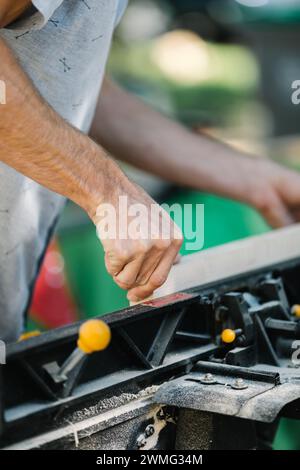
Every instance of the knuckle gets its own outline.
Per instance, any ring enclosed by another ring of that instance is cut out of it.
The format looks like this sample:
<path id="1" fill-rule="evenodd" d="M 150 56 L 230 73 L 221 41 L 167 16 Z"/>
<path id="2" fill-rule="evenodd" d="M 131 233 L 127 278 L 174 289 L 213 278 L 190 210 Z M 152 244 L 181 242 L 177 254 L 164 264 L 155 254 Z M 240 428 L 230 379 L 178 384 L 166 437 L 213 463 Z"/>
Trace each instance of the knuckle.
<path id="1" fill-rule="evenodd" d="M 273 208 L 274 204 L 274 199 L 273 195 L 265 191 L 256 191 L 253 195 L 253 204 L 256 209 L 263 213 L 267 213 L 268 212 Z"/>
<path id="2" fill-rule="evenodd" d="M 131 288 L 133 284 L 132 283 L 130 280 L 130 279 L 119 278 L 118 276 L 115 276 L 114 279 L 115 282 L 123 289 L 127 290 Z"/>
<path id="3" fill-rule="evenodd" d="M 115 269 L 113 268 L 114 267 L 106 264 L 106 269 L 109 275 L 114 276 L 115 272 Z"/>
<path id="4" fill-rule="evenodd" d="M 145 255 L 149 250 L 149 249 L 146 245 L 146 244 L 141 243 L 139 244 L 138 244 L 135 251 L 135 255 Z"/>
<path id="5" fill-rule="evenodd" d="M 109 274 L 112 276 L 115 275 L 116 271 L 116 265 L 112 264 L 110 260 L 106 259 L 105 260 L 105 266 L 108 273 Z"/>
<path id="6" fill-rule="evenodd" d="M 128 260 L 129 256 L 129 252 L 123 249 L 117 249 L 115 253 L 115 257 L 118 263 L 124 263 Z"/>
<path id="7" fill-rule="evenodd" d="M 149 275 L 144 275 L 140 277 L 138 277 L 136 281 L 139 286 L 145 286 L 147 283 L 149 279 Z"/>
<path id="8" fill-rule="evenodd" d="M 159 274 L 153 274 L 153 275 L 151 279 L 151 285 L 155 288 L 157 288 L 163 285 L 165 282 L 167 278 L 167 276 Z"/>
<path id="9" fill-rule="evenodd" d="M 167 250 L 170 246 L 171 242 L 169 239 L 158 239 L 160 240 L 156 240 L 155 246 L 159 251 L 163 251 Z"/>

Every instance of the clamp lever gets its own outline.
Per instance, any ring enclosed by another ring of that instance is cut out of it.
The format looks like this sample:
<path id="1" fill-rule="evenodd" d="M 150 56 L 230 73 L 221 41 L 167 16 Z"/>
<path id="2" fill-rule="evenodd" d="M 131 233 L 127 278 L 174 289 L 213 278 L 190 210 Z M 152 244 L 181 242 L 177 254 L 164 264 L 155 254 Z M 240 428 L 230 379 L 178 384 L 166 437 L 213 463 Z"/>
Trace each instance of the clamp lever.
<path id="1" fill-rule="evenodd" d="M 111 340 L 111 332 L 109 326 L 101 320 L 95 319 L 91 319 L 82 324 L 79 329 L 79 333 L 77 342 L 77 346 L 71 354 L 59 368 L 57 362 L 48 363 L 43 367 L 56 383 L 66 382 L 70 374 L 82 360 L 88 355 L 92 354 L 92 353 L 101 351 L 107 348 Z"/>

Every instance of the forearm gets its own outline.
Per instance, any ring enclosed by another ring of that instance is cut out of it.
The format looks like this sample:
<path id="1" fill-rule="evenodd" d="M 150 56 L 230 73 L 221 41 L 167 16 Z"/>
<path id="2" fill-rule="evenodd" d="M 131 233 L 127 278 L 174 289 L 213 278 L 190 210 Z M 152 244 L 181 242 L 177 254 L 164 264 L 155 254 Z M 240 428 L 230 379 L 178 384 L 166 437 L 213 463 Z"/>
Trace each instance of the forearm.
<path id="1" fill-rule="evenodd" d="M 137 98 L 121 89 L 109 80 L 105 80 L 91 132 L 92 137 L 101 143 L 117 158 L 170 181 L 186 186 L 240 199 L 244 191 L 234 178 L 234 186 L 232 179 L 232 172 L 227 163 L 229 159 L 240 159 L 240 155 L 236 151 L 229 147 L 204 136 L 200 136 L 152 109 Z"/>
<path id="2" fill-rule="evenodd" d="M 21 14 L 25 12 L 27 8 L 31 5 L 31 0 L 1 0 L 0 9 L 0 26 L 1 28 L 9 24 L 20 16 Z"/>
<path id="3" fill-rule="evenodd" d="M 120 175 L 121 171 L 98 145 L 68 124 L 41 98 L 5 43 L 0 38 L 0 45 L 1 79 L 5 81 L 6 85 L 7 104 L 1 106 L 0 119 L 0 160 L 20 172 L 48 188 L 71 199 L 82 207 L 93 217 L 95 209 L 108 191 L 107 184 L 109 174 L 112 179 Z"/>

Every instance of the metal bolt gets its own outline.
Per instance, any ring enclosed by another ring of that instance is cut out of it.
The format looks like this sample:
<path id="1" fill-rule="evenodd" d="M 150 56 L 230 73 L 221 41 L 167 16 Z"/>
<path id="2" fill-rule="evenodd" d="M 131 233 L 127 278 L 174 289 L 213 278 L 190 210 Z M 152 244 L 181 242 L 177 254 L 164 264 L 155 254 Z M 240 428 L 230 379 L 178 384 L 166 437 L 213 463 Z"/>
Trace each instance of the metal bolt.
<path id="1" fill-rule="evenodd" d="M 173 413 L 173 408 L 168 406 L 163 406 L 165 407 L 160 408 L 157 413 L 156 416 L 159 420 L 166 420 L 166 421 L 171 418 L 173 418 L 174 412 Z"/>
<path id="2" fill-rule="evenodd" d="M 203 376 L 199 378 L 201 379 L 199 379 L 202 384 L 215 384 L 217 382 L 213 375 L 211 373 L 207 373 Z"/>
<path id="3" fill-rule="evenodd" d="M 160 408 L 157 413 L 156 416 L 159 420 L 164 420 L 165 418 L 165 413 L 163 408 Z"/>
<path id="4" fill-rule="evenodd" d="M 144 434 L 140 435 L 137 439 L 137 447 L 140 448 L 144 447 L 145 446 L 147 441 Z"/>
<path id="5" fill-rule="evenodd" d="M 155 430 L 154 426 L 152 425 L 148 425 L 145 430 L 145 434 L 148 438 L 149 437 L 154 434 Z"/>
<path id="6" fill-rule="evenodd" d="M 238 378 L 231 384 L 231 388 L 238 390 L 242 390 L 248 388 L 248 386 L 244 381 L 242 378 Z"/>

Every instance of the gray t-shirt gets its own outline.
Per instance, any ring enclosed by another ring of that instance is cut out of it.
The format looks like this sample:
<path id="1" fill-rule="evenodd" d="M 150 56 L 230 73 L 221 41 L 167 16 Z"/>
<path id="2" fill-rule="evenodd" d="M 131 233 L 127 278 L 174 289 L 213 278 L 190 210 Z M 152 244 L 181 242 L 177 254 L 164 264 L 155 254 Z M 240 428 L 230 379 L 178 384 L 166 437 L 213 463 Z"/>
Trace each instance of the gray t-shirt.
<path id="1" fill-rule="evenodd" d="M 127 0 L 33 0 L 33 11 L 29 11 L 23 18 L 7 28 L 0 30 L 0 36 L 4 38 L 44 99 L 64 118 L 74 126 L 85 132 L 89 130 L 97 102 L 113 32 L 126 6 Z M 24 314 L 27 309 L 35 279 L 48 241 L 64 203 L 64 198 L 52 192 L 0 162 L 0 339 L 11 341 L 17 338 L 24 326 Z"/>
<path id="2" fill-rule="evenodd" d="M 0 35 L 5 39 L 41 94 L 46 100 L 58 113 L 75 126 L 84 131 L 88 131 L 90 126 L 101 85 L 113 32 L 127 5 L 127 0 L 32 0 L 34 11 L 12 25 L 0 31 Z"/>

